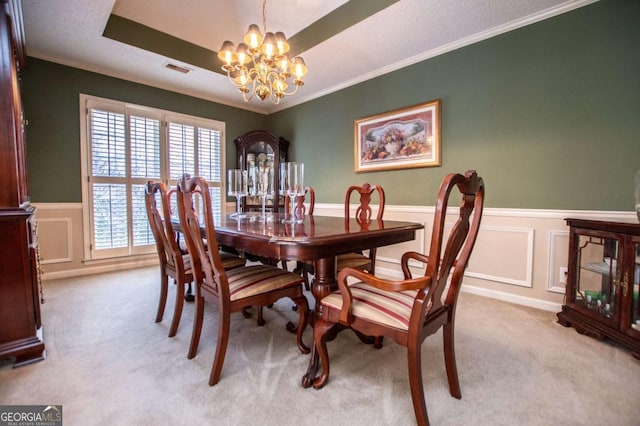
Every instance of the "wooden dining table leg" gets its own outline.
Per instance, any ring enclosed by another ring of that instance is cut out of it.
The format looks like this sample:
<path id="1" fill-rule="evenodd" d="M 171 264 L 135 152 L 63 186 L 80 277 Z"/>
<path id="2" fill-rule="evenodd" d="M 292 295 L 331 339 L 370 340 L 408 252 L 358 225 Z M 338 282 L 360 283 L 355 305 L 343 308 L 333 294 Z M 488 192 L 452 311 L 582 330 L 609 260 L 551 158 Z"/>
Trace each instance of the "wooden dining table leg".
<path id="1" fill-rule="evenodd" d="M 336 257 L 330 257 L 317 260 L 315 263 L 315 278 L 311 287 L 311 291 L 315 300 L 315 307 L 311 317 L 312 318 L 311 325 L 313 326 L 316 318 L 320 318 L 322 315 L 320 300 L 332 292 L 337 289 L 336 272 Z M 315 343 L 312 345 L 308 368 L 302 379 L 302 385 L 305 389 L 311 387 L 319 366 L 319 359 Z"/>

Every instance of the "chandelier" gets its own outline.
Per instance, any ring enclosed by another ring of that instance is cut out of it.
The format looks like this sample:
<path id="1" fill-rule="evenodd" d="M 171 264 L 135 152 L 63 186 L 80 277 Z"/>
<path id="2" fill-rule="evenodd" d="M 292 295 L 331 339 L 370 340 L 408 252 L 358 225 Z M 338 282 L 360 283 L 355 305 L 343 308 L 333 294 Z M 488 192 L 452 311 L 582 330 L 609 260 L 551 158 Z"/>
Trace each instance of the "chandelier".
<path id="1" fill-rule="evenodd" d="M 278 104 L 283 97 L 295 94 L 300 86 L 304 84 L 302 78 L 307 74 L 308 70 L 302 57 L 296 57 L 291 61 L 288 54 L 290 48 L 284 33 L 280 32 L 273 33 L 266 31 L 266 0 L 264 0 L 262 13 L 264 37 L 256 24 L 250 25 L 242 43 L 238 44 L 237 50 L 231 41 L 224 41 L 217 57 L 224 63 L 222 69 L 226 72 L 229 79 L 239 90 L 242 94 L 244 101 L 249 102 L 255 94 L 264 102 L 268 97 L 274 104 Z M 287 92 L 292 82 L 294 87 Z"/>

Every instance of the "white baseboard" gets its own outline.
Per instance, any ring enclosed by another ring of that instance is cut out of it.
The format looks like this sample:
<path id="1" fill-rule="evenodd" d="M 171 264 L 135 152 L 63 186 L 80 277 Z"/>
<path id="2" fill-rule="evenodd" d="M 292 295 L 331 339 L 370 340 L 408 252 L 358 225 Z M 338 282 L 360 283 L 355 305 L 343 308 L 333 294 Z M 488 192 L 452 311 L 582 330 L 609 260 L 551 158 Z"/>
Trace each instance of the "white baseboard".
<path id="1" fill-rule="evenodd" d="M 42 276 L 43 281 L 57 279 L 70 278 L 109 272 L 134 269 L 144 267 L 156 265 L 158 264 L 158 258 L 152 258 L 150 259 L 145 259 L 114 264 L 89 266 L 84 268 L 67 270 L 54 272 L 45 272 Z"/>
<path id="2" fill-rule="evenodd" d="M 552 312 L 557 312 L 561 311 L 562 305 L 557 303 L 547 301 L 509 293 L 463 284 L 460 290 L 463 292 L 482 296 L 521 305 Z"/>

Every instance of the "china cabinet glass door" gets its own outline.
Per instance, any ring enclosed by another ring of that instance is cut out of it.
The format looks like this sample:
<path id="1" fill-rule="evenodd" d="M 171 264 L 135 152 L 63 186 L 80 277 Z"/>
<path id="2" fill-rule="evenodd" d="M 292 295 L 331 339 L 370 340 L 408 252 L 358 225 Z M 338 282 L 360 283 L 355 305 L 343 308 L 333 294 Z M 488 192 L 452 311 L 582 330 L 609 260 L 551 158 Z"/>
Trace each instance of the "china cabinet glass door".
<path id="1" fill-rule="evenodd" d="M 275 152 L 271 146 L 262 142 L 258 142 L 247 147 L 247 157 L 246 162 L 249 179 L 248 184 L 248 190 L 247 205 L 252 206 L 261 206 L 261 197 L 256 189 L 256 177 L 261 176 L 265 176 L 269 179 L 273 180 L 276 172 L 274 169 L 275 161 Z M 271 194 L 266 197 L 266 206 L 273 209 L 275 195 Z M 269 185 L 273 187 L 273 181 Z"/>
<path id="2" fill-rule="evenodd" d="M 613 321 L 619 317 L 619 298 L 617 282 L 618 267 L 620 263 L 619 255 L 621 242 L 613 236 L 590 235 L 578 234 L 577 239 L 576 275 L 574 293 L 574 304 L 589 315 L 598 317 L 600 321 Z"/>
<path id="3" fill-rule="evenodd" d="M 262 130 L 252 130 L 238 137 L 234 141 L 237 151 L 237 168 L 246 170 L 248 175 L 248 195 L 243 201 L 243 211 L 260 211 L 262 207 L 262 197 L 265 193 L 255 186 L 257 178 L 264 188 L 275 188 L 275 191 L 268 190 L 265 199 L 266 209 L 277 212 L 284 202 L 284 197 L 278 195 L 279 179 L 278 171 L 280 162 L 287 161 L 287 154 L 289 143 L 286 139 L 271 132 Z"/>

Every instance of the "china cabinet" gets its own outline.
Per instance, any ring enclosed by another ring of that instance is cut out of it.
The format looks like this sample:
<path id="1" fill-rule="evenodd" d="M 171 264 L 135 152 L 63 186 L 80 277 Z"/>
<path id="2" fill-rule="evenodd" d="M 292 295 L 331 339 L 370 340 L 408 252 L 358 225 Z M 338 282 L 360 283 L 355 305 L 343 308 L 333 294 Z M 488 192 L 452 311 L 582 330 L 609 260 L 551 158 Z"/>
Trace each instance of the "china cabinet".
<path id="1" fill-rule="evenodd" d="M 270 176 L 273 180 L 274 195 L 266 197 L 266 207 L 271 210 L 278 210 L 284 206 L 284 197 L 278 195 L 279 181 L 279 167 L 280 163 L 287 161 L 289 142 L 284 138 L 263 130 L 254 130 L 237 137 L 234 141 L 237 152 L 237 167 L 248 171 L 248 190 L 249 194 L 253 193 L 254 179 L 254 169 L 259 168 L 265 176 Z M 256 211 L 261 209 L 262 201 L 259 195 L 249 195 L 243 199 L 242 205 L 243 211 Z"/>
<path id="2" fill-rule="evenodd" d="M 24 43 L 21 4 L 19 0 L 0 0 L 2 7 L 2 17 L 0 21 L 0 100 L 2 113 L 0 120 L 0 204 L 0 358 L 13 358 L 15 367 L 43 359 L 45 346 L 43 341 L 40 308 L 38 252 L 34 214 L 35 209 L 30 205 L 26 167 L 23 111 L 21 103 L 19 74 L 25 65 Z"/>
<path id="3" fill-rule="evenodd" d="M 572 326 L 580 333 L 589 335 L 601 339 L 607 337 L 631 349 L 634 356 L 640 359 L 640 305 L 638 299 L 640 276 L 640 223 L 611 222 L 580 219 L 566 219 L 570 229 L 568 272 L 565 299 L 562 311 L 557 314 L 559 323 L 565 326 Z"/>

